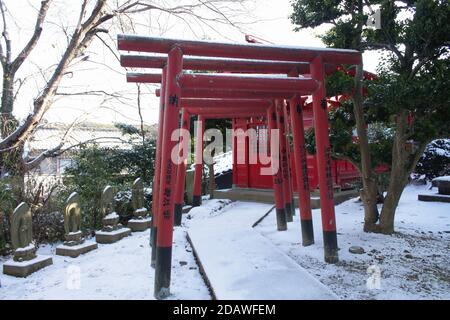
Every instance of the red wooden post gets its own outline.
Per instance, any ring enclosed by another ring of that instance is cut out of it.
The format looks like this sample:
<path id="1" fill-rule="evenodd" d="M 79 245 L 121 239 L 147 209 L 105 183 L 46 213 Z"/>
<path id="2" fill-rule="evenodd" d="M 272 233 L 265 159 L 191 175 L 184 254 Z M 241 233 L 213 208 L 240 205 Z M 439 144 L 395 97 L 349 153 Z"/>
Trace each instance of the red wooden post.
<path id="1" fill-rule="evenodd" d="M 290 115 L 293 140 L 295 167 L 297 187 L 299 198 L 299 204 L 301 224 L 302 234 L 302 242 L 303 246 L 308 246 L 314 244 L 314 235 L 310 199 L 310 192 L 308 176 L 307 157 L 305 143 L 304 126 L 302 108 L 302 102 L 301 97 L 298 95 L 289 101 Z"/>
<path id="2" fill-rule="evenodd" d="M 277 226 L 278 231 L 287 231 L 287 224 L 285 206 L 283 192 L 283 182 L 281 166 L 279 156 L 275 159 L 272 157 L 271 158 L 271 162 L 273 173 L 273 185 L 275 201 L 276 210 Z M 272 143 L 272 139 L 274 139 L 273 130 L 278 130 L 277 123 L 277 116 L 276 111 L 274 106 L 269 108 L 267 112 L 267 117 L 269 132 L 270 152 L 271 156 L 273 152 L 272 146 L 280 146 L 279 142 L 277 143 Z"/>
<path id="3" fill-rule="evenodd" d="M 232 188 L 234 188 L 237 184 L 237 172 L 238 168 L 237 163 L 237 156 L 236 147 L 237 149 L 236 143 L 237 137 L 234 135 L 232 135 L 232 155 L 233 159 L 232 170 L 233 181 Z M 236 128 L 236 119 L 232 119 L 232 132 L 235 132 Z"/>
<path id="4" fill-rule="evenodd" d="M 277 124 L 279 130 L 280 138 L 280 168 L 282 175 L 283 191 L 283 195 L 285 206 L 285 210 L 287 222 L 293 222 L 293 219 L 291 207 L 292 207 L 291 198 L 289 198 L 289 177 L 288 166 L 287 149 L 286 138 L 285 121 L 283 109 L 283 100 L 276 100 L 276 104 Z"/>
<path id="5" fill-rule="evenodd" d="M 177 171 L 176 192 L 175 196 L 174 219 L 174 226 L 181 226 L 182 220 L 182 213 L 184 202 L 184 197 L 185 183 L 187 163 L 187 157 L 180 159 Z M 183 112 L 181 127 L 181 130 L 185 131 L 185 130 L 189 131 L 190 125 L 190 115 L 185 108 Z M 184 147 L 183 145 L 187 143 L 188 149 L 190 146 L 190 141 L 186 142 L 183 138 L 182 134 L 180 134 L 180 153 Z M 185 153 L 188 154 L 188 150 L 184 150 Z"/>
<path id="6" fill-rule="evenodd" d="M 158 228 L 156 248 L 155 282 L 154 289 L 154 296 L 158 299 L 164 299 L 170 295 L 171 264 L 172 252 L 173 230 L 173 216 L 175 192 L 176 174 L 176 166 L 171 158 L 172 150 L 176 147 L 177 141 L 172 141 L 171 137 L 173 132 L 179 127 L 179 109 L 178 102 L 181 97 L 181 91 L 176 80 L 176 76 L 182 72 L 183 53 L 180 48 L 174 47 L 169 53 L 168 59 L 166 85 L 164 123 L 162 140 L 161 169 L 162 177 L 159 188 L 160 206 L 158 220 Z"/>
<path id="7" fill-rule="evenodd" d="M 285 123 L 286 146 L 287 166 L 287 170 L 288 174 L 287 178 L 288 188 L 287 192 L 290 205 L 291 216 L 295 216 L 295 205 L 293 193 L 292 173 L 291 164 L 291 150 L 290 135 L 291 131 L 287 104 L 283 100 L 282 104 Z"/>
<path id="8" fill-rule="evenodd" d="M 150 239 L 150 243 L 152 247 L 151 256 L 151 266 L 155 268 L 156 256 L 156 248 L 157 228 L 157 224 L 160 206 L 159 189 L 161 177 L 161 163 L 162 141 L 164 122 L 165 89 L 166 81 L 167 68 L 165 67 L 162 72 L 161 93 L 159 111 L 158 136 L 156 150 L 154 178 L 155 183 L 152 187 L 153 192 L 152 199 L 152 226 Z"/>
<path id="9" fill-rule="evenodd" d="M 332 176 L 331 167 L 331 151 L 329 137 L 329 129 L 327 109 L 326 93 L 324 71 L 324 65 L 321 57 L 319 55 L 311 64 L 311 76 L 320 83 L 318 90 L 314 92 L 313 97 L 314 126 L 315 130 L 317 162 L 319 183 L 323 233 L 324 241 L 324 251 L 325 261 L 329 263 L 334 263 L 338 262 L 338 251 L 336 227 Z"/>
<path id="10" fill-rule="evenodd" d="M 193 206 L 196 207 L 200 206 L 202 202 L 202 182 L 203 160 L 203 143 L 205 126 L 205 122 L 202 116 L 198 116 L 197 125 L 197 135 L 195 149 L 195 171 L 194 175 L 193 198 Z"/>

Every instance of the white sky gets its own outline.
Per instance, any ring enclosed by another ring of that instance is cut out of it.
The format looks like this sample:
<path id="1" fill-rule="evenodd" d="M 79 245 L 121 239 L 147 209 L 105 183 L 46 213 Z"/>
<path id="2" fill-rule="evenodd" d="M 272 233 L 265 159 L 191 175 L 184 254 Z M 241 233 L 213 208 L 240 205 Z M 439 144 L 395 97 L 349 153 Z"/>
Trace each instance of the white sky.
<path id="1" fill-rule="evenodd" d="M 59 92 L 80 92 L 94 90 L 103 90 L 107 92 L 124 94 L 125 98 L 119 101 L 111 98 L 104 101 L 104 97 L 98 96 L 83 97 L 79 96 L 59 97 L 55 104 L 47 114 L 46 119 L 50 122 L 71 122 L 75 119 L 102 123 L 125 122 L 135 125 L 139 120 L 136 104 L 136 85 L 126 83 L 123 69 L 110 51 L 97 40 L 90 49 L 88 62 L 79 63 L 72 68 L 74 73 L 66 77 Z M 81 1 L 67 0 L 56 0 L 49 13 L 48 20 L 38 46 L 19 74 L 22 79 L 34 73 L 34 77 L 29 77 L 18 97 L 16 115 L 23 119 L 32 109 L 32 98 L 36 97 L 43 84 L 42 78 L 49 75 L 45 70 L 58 61 L 66 41 L 61 25 L 69 27 L 75 23 Z M 288 17 L 291 12 L 290 0 L 256 0 L 247 7 L 251 15 L 243 26 L 245 33 L 254 35 L 276 44 L 289 45 L 325 47 L 315 35 L 326 29 L 305 30 L 296 33 Z M 244 34 L 227 26 L 216 25 L 212 28 L 202 27 L 190 20 L 187 24 L 172 17 L 160 16 L 155 13 L 146 13 L 137 24 L 137 34 L 193 39 L 198 38 L 238 42 L 244 42 Z M 41 0 L 5 0 L 6 5 L 14 20 L 9 27 L 15 55 L 29 37 L 35 21 L 36 11 L 32 6 L 38 7 Z M 143 116 L 147 124 L 157 123 L 158 118 L 158 99 L 152 94 L 155 87 L 145 86 L 143 101 Z M 365 70 L 374 71 L 378 62 L 378 54 L 373 53 L 364 55 Z M 111 43 L 113 49 L 117 55 L 116 43 Z M 176 0 L 168 1 L 163 1 L 179 4 Z M 112 31 L 111 36 L 116 37 Z"/>

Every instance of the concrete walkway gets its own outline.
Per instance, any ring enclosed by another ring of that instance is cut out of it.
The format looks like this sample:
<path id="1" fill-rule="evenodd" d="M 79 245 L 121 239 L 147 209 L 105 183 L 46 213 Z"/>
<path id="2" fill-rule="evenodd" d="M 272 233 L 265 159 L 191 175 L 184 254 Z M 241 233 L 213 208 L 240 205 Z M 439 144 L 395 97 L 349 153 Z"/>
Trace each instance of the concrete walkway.
<path id="1" fill-rule="evenodd" d="M 266 299 L 285 300 L 336 299 L 336 295 L 312 276 L 304 269 L 277 248 L 268 240 L 252 229 L 253 223 L 263 216 L 272 206 L 265 204 L 238 202 L 225 209 L 221 214 L 205 219 L 193 220 L 188 230 L 188 235 L 215 296 L 219 300 L 233 299 L 240 300 L 262 300 Z"/>

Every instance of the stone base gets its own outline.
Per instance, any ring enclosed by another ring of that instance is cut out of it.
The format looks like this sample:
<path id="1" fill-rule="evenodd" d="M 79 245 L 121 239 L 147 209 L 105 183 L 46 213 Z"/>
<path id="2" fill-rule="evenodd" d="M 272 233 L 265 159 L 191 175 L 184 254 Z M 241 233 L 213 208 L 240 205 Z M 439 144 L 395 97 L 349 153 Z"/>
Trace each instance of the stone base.
<path id="1" fill-rule="evenodd" d="M 18 262 L 11 260 L 7 261 L 3 266 L 3 272 L 4 274 L 16 277 L 21 277 L 23 278 L 41 269 L 53 264 L 52 257 L 46 256 L 42 256 L 38 255 L 37 257 L 33 259 L 28 261 Z"/>
<path id="2" fill-rule="evenodd" d="M 182 212 L 184 214 L 186 214 L 190 212 L 191 209 L 192 211 L 193 207 L 189 205 L 185 205 L 184 207 L 183 205 Z"/>
<path id="3" fill-rule="evenodd" d="M 450 195 L 434 194 L 422 194 L 417 196 L 419 201 L 430 202 L 441 202 L 450 203 Z"/>
<path id="4" fill-rule="evenodd" d="M 273 204 L 275 200 L 273 190 L 265 189 L 256 189 L 238 188 L 234 188 L 236 189 L 219 190 L 214 191 L 214 199 L 228 199 L 234 201 L 247 201 L 263 203 Z M 346 190 L 334 192 L 334 201 L 335 205 L 337 205 L 352 198 L 359 197 L 359 191 L 355 189 L 349 189 L 351 190 Z M 310 197 L 310 203 L 312 209 L 316 209 L 320 208 L 320 197 L 317 193 L 312 193 Z M 294 193 L 294 204 L 295 208 L 298 208 L 299 199 L 298 197 L 298 193 Z"/>
<path id="5" fill-rule="evenodd" d="M 65 256 L 72 257 L 70 258 L 75 258 L 82 254 L 89 252 L 98 248 L 98 246 L 96 242 L 86 242 L 84 243 L 79 245 L 73 246 L 61 245 L 56 248 L 56 255 Z"/>
<path id="6" fill-rule="evenodd" d="M 130 235 L 131 233 L 131 229 L 127 228 L 122 228 L 111 232 L 99 231 L 96 234 L 96 242 L 102 244 L 109 244 L 114 243 Z"/>
<path id="7" fill-rule="evenodd" d="M 147 218 L 143 219 L 135 219 L 129 220 L 127 225 L 131 230 L 133 232 L 141 232 L 146 230 L 150 228 L 152 223 L 152 219 L 150 218 Z"/>

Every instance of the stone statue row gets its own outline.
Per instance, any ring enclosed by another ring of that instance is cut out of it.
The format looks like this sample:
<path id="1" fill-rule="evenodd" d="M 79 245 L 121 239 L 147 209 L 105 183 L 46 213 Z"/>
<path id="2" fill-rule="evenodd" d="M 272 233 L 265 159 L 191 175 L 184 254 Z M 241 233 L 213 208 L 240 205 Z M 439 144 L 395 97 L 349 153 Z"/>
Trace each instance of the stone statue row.
<path id="1" fill-rule="evenodd" d="M 119 222 L 120 216 L 114 211 L 114 194 L 112 186 L 108 186 L 103 190 L 100 203 L 102 218 L 102 230 L 96 232 L 96 236 L 95 240 L 86 241 L 83 237 L 81 229 L 82 214 L 79 195 L 75 192 L 70 195 L 66 201 L 64 213 L 64 220 L 65 242 L 56 248 L 56 254 L 75 258 L 84 253 L 97 249 L 97 243 L 106 244 L 113 243 L 118 241 L 134 232 L 144 231 L 151 227 L 152 220 L 145 207 L 144 188 L 142 179 L 139 178 L 134 181 L 132 189 L 132 195 L 133 217 L 128 223 L 128 227 L 123 227 Z M 14 250 L 13 258 L 3 265 L 3 273 L 18 277 L 25 277 L 34 272 L 47 266 L 53 263 L 52 257 L 36 255 L 36 248 L 32 241 L 32 217 L 31 210 L 28 204 L 22 202 L 13 212 L 11 224 L 11 239 Z"/>

